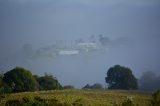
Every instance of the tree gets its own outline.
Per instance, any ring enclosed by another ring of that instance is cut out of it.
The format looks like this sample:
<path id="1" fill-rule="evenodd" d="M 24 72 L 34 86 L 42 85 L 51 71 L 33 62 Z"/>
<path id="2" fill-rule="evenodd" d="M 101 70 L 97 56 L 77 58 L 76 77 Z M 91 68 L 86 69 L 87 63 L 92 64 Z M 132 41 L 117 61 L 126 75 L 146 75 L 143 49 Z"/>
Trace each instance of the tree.
<path id="1" fill-rule="evenodd" d="M 91 88 L 92 89 L 103 89 L 103 88 L 102 84 L 98 83 L 96 83 L 92 85 Z"/>
<path id="2" fill-rule="evenodd" d="M 36 75 L 34 76 L 36 79 L 38 83 L 40 91 L 41 90 L 48 90 L 61 89 L 62 87 L 56 78 L 51 75 L 49 75 L 46 73 L 44 74 L 46 75 L 39 77 Z"/>
<path id="3" fill-rule="evenodd" d="M 3 89 L 3 82 L 2 81 L 4 74 L 3 70 L 0 75 L 0 92 L 2 87 Z"/>
<path id="4" fill-rule="evenodd" d="M 81 88 L 84 89 L 91 89 L 91 86 L 88 84 L 83 87 Z"/>
<path id="5" fill-rule="evenodd" d="M 123 66 L 117 65 L 114 66 L 110 68 L 109 69 L 107 73 L 107 77 L 105 78 L 106 82 L 107 83 L 109 84 L 108 89 L 128 89 L 126 90 L 133 89 L 138 89 L 138 85 L 137 80 L 133 74 L 132 73 L 131 69 L 128 68 Z"/>
<path id="6" fill-rule="evenodd" d="M 12 91 L 13 92 L 19 92 L 30 91 L 34 91 L 36 87 L 36 81 L 34 77 L 33 77 L 31 72 L 30 71 L 20 67 L 17 67 L 5 73 L 3 78 L 2 81 L 2 82 L 6 84 L 6 86 L 10 88 Z"/>
<path id="7" fill-rule="evenodd" d="M 98 83 L 94 83 L 96 84 L 90 85 L 88 84 L 83 87 L 82 89 L 103 89 L 103 88 L 102 84 Z"/>
<path id="8" fill-rule="evenodd" d="M 147 71 L 143 73 L 139 81 L 140 85 L 140 89 L 145 90 L 155 90 L 160 89 L 160 83 L 159 85 L 160 79 L 159 75 L 158 77 L 157 74 L 153 73 L 155 72 L 149 71 Z"/>
<path id="9" fill-rule="evenodd" d="M 160 106 L 160 90 L 158 90 L 152 94 L 151 106 Z"/>

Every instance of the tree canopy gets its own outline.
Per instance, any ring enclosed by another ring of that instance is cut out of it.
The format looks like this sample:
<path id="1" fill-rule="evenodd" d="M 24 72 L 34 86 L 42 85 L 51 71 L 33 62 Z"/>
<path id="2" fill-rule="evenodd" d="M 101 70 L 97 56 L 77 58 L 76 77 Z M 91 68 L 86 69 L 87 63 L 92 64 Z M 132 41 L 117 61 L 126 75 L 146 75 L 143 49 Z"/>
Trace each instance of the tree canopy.
<path id="1" fill-rule="evenodd" d="M 45 75 L 40 77 L 36 75 L 35 77 L 37 81 L 39 86 L 39 90 L 48 90 L 61 89 L 62 87 L 56 78 L 51 75 L 49 75 L 46 73 Z"/>
<path id="2" fill-rule="evenodd" d="M 44 76 L 32 75 L 31 71 L 28 70 L 21 67 L 17 67 L 9 71 L 4 74 L 0 74 L 0 93 L 3 93 L 18 92 L 32 91 L 39 90 L 47 90 L 62 89 L 62 86 L 61 85 L 55 77 L 52 76 L 54 75 L 48 75 L 46 72 Z"/>
<path id="3" fill-rule="evenodd" d="M 17 92 L 32 91 L 34 91 L 36 88 L 36 81 L 34 77 L 33 77 L 31 72 L 30 71 L 20 67 L 17 67 L 5 73 L 3 79 L 2 78 L 3 83 L 6 83 L 4 84 L 12 90 L 10 91 Z"/>
<path id="4" fill-rule="evenodd" d="M 131 89 L 138 89 L 138 85 L 137 80 L 133 74 L 132 75 L 132 70 L 126 67 L 118 65 L 116 65 L 110 68 L 109 69 L 107 73 L 107 77 L 105 78 L 106 82 L 107 83 L 109 84 L 108 89 L 128 89 L 126 90 Z"/>

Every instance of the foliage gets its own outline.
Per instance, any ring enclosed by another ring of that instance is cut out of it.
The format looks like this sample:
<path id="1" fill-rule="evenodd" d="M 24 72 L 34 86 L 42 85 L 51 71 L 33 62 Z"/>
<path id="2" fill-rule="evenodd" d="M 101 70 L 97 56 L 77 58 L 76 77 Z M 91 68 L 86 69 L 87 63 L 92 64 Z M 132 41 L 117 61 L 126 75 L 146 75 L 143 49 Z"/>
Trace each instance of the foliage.
<path id="1" fill-rule="evenodd" d="M 13 90 L 10 86 L 5 83 L 2 82 L 2 86 L 0 90 L 0 93 L 4 94 L 5 93 L 11 93 Z"/>
<path id="2" fill-rule="evenodd" d="M 19 100 L 8 100 L 5 105 L 6 106 L 22 106 L 22 102 Z"/>
<path id="3" fill-rule="evenodd" d="M 19 92 L 33 91 L 38 90 L 47 90 L 62 89 L 62 87 L 56 78 L 51 75 L 48 75 L 46 72 L 45 75 L 40 77 L 38 75 L 34 75 L 34 77 L 30 71 L 20 67 L 17 67 L 9 71 L 4 74 L 0 74 L 0 93 L 4 93 Z"/>
<path id="4" fill-rule="evenodd" d="M 96 83 L 92 85 L 91 88 L 92 89 L 103 89 L 103 87 L 100 83 Z"/>
<path id="5" fill-rule="evenodd" d="M 36 76 L 35 77 L 38 83 L 40 91 L 41 90 L 48 90 L 61 89 L 62 87 L 56 78 L 51 75 L 45 74 L 45 75 L 40 77 Z"/>
<path id="6" fill-rule="evenodd" d="M 88 84 L 83 87 L 81 88 L 84 89 L 90 89 L 92 87 Z"/>
<path id="7" fill-rule="evenodd" d="M 154 106 L 160 106 L 160 90 L 156 91 L 156 92 L 152 94 L 152 98 L 153 98 L 151 101 L 151 105 Z"/>
<path id="8" fill-rule="evenodd" d="M 134 105 L 133 101 L 130 99 L 128 99 L 122 102 L 122 106 L 138 106 L 138 104 L 136 105 Z"/>
<path id="9" fill-rule="evenodd" d="M 5 104 L 5 106 L 70 106 L 70 105 L 66 103 L 62 103 L 58 100 L 54 98 L 55 99 L 50 99 L 42 98 L 38 96 L 35 96 L 33 99 L 32 101 L 32 99 L 27 97 L 23 97 L 22 99 L 18 100 L 15 99 L 11 100 L 7 100 Z"/>
<path id="10" fill-rule="evenodd" d="M 78 99 L 74 100 L 76 101 L 73 101 L 72 105 L 75 106 L 90 106 L 90 104 L 88 102 L 81 98 Z"/>
<path id="11" fill-rule="evenodd" d="M 94 83 L 96 84 L 90 85 L 88 84 L 83 87 L 82 89 L 103 89 L 103 88 L 102 84 L 98 83 Z"/>
<path id="12" fill-rule="evenodd" d="M 108 82 L 109 86 L 108 88 L 111 89 L 137 89 L 138 87 L 137 80 L 133 74 L 132 73 L 131 69 L 129 69 L 129 68 L 118 65 L 114 65 L 116 66 L 109 68 L 108 72 L 107 73 L 107 77 L 105 79 L 107 84 Z"/>
<path id="13" fill-rule="evenodd" d="M 2 81 L 7 85 L 3 87 L 5 88 L 3 89 L 8 89 L 5 87 L 10 87 L 8 88 L 12 90 L 10 91 L 17 92 L 32 91 L 34 91 L 36 87 L 35 88 L 36 81 L 34 77 L 33 77 L 31 72 L 30 71 L 20 67 L 17 67 L 5 73 Z"/>

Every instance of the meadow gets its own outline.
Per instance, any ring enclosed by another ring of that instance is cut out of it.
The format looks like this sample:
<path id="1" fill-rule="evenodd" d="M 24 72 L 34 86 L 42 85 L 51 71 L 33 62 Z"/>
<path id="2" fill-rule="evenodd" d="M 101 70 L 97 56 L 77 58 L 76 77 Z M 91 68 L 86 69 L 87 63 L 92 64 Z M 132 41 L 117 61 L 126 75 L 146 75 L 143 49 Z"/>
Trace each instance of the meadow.
<path id="1" fill-rule="evenodd" d="M 0 106 L 122 106 L 122 105 L 125 101 L 130 100 L 135 104 L 130 106 L 150 106 L 150 102 L 152 98 L 152 92 L 137 91 L 117 90 L 47 90 L 49 91 L 45 91 L 27 92 L 17 93 L 5 94 L 1 94 L 0 99 Z"/>

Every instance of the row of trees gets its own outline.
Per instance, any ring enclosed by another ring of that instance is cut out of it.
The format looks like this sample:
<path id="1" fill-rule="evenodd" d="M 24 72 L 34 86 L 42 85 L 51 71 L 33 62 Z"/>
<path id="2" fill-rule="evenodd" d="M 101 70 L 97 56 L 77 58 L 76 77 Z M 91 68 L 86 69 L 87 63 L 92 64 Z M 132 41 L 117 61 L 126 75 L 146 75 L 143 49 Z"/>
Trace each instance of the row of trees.
<path id="1" fill-rule="evenodd" d="M 53 76 L 46 73 L 45 74 L 44 76 L 32 75 L 31 71 L 20 67 L 17 67 L 3 74 L 0 74 L 0 91 L 3 92 L 22 92 L 29 91 L 42 90 L 46 90 L 63 89 L 61 88 L 68 89 L 74 89 L 74 86 L 70 85 L 65 85 L 67 86 L 62 87 L 58 80 Z M 133 90 L 138 89 L 138 81 L 134 75 L 133 74 L 131 69 L 130 68 L 118 65 L 116 65 L 114 66 L 109 68 L 105 80 L 108 85 L 108 89 L 120 89 Z M 147 72 L 149 73 L 143 74 L 143 75 L 139 82 L 141 82 L 140 87 L 143 89 L 147 88 L 149 85 L 153 87 L 149 88 L 153 90 L 155 90 L 155 85 L 156 83 L 156 87 L 160 87 L 158 83 L 159 83 L 160 80 L 156 80 L 160 78 L 159 77 L 155 77 L 152 72 Z M 90 85 L 88 84 L 83 87 L 82 89 L 104 89 L 102 85 L 98 83 L 94 83 L 96 84 Z M 149 77 L 149 81 L 148 79 Z"/>
<path id="2" fill-rule="evenodd" d="M 114 66 L 108 69 L 107 76 L 105 79 L 108 84 L 108 89 L 132 89 L 149 90 L 155 90 L 160 89 L 160 76 L 156 75 L 154 72 L 150 71 L 144 72 L 139 80 L 137 80 L 137 79 L 133 74 L 131 69 L 123 66 L 117 65 Z"/>
<path id="3" fill-rule="evenodd" d="M 61 85 L 56 78 L 51 75 L 45 74 L 44 76 L 32 75 L 31 71 L 25 69 L 20 67 L 17 67 L 3 74 L 1 74 L 0 79 L 1 79 L 0 86 L 0 91 L 5 93 L 8 92 L 24 92 L 29 91 L 42 90 L 46 90 L 61 89 L 62 87 Z"/>
<path id="4" fill-rule="evenodd" d="M 23 92 L 28 91 L 43 90 L 47 90 L 62 89 L 62 87 L 61 85 L 55 77 L 46 73 L 45 74 L 44 76 L 32 75 L 31 71 L 25 69 L 20 67 L 17 67 L 3 74 L 1 74 L 0 79 L 1 83 L 0 84 L 0 91 L 3 92 Z M 106 80 L 106 83 L 108 83 L 108 89 L 137 89 L 138 87 L 137 80 L 132 73 L 132 72 L 129 68 L 118 65 L 116 65 L 108 69 Z M 103 89 L 103 87 L 101 84 L 97 83 L 96 83 L 92 85 L 90 85 L 88 84 L 81 89 Z M 68 85 L 69 86 L 64 86 L 64 89 L 69 89 L 74 88 L 74 86 Z"/>
<path id="5" fill-rule="evenodd" d="M 108 69 L 107 76 L 106 75 L 105 80 L 108 85 L 108 89 L 117 89 L 132 90 L 138 89 L 138 81 L 134 75 L 133 74 L 131 69 L 123 66 L 117 65 L 114 66 Z M 88 84 L 83 87 L 82 89 L 104 89 L 102 85 L 98 83 L 94 83 L 96 84 L 90 85 Z"/>
<path id="6" fill-rule="evenodd" d="M 134 90 L 138 89 L 138 82 L 137 78 L 133 75 L 132 70 L 130 68 L 118 65 L 116 65 L 114 66 L 109 68 L 107 72 L 107 77 L 106 75 L 105 80 L 108 85 L 108 89 L 117 89 L 130 90 Z M 98 83 L 94 83 L 96 84 L 90 85 L 88 84 L 83 87 L 82 89 L 104 89 L 102 85 Z"/>

